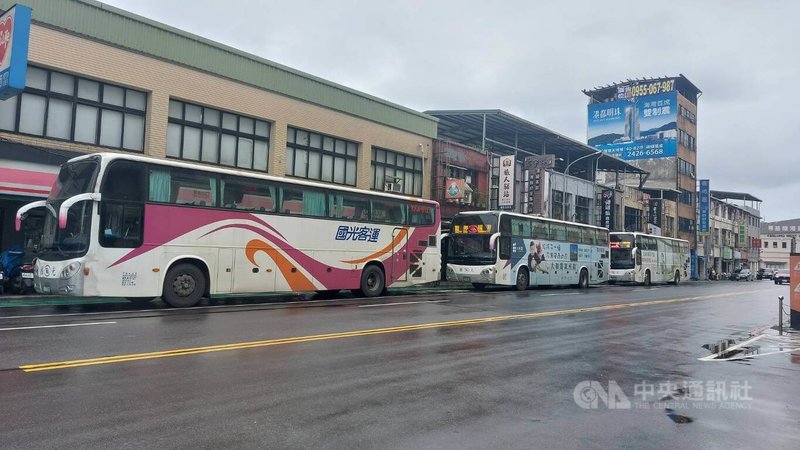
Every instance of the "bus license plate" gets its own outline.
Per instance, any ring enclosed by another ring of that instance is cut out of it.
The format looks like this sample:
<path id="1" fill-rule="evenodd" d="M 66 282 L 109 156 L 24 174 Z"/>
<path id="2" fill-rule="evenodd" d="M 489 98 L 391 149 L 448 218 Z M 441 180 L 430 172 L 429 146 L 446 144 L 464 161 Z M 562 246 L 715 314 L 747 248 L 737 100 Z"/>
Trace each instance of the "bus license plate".
<path id="1" fill-rule="evenodd" d="M 22 278 L 28 279 L 32 279 L 34 278 L 34 274 L 30 272 L 22 272 L 21 275 Z"/>

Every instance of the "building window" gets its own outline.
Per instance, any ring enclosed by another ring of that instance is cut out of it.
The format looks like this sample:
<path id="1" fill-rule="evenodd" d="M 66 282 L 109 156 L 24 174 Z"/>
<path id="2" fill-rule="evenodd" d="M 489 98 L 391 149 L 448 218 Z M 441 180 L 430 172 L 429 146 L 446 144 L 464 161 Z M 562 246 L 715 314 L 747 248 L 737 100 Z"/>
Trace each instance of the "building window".
<path id="1" fill-rule="evenodd" d="M 0 129 L 45 138 L 139 152 L 143 151 L 147 94 L 143 92 L 36 67 L 28 67 L 26 74 L 26 88 L 20 95 L 0 102 Z"/>
<path id="2" fill-rule="evenodd" d="M 286 175 L 295 177 L 345 185 L 355 186 L 357 178 L 357 169 L 358 147 L 357 143 L 292 127 L 288 127 L 287 144 Z"/>
<path id="3" fill-rule="evenodd" d="M 641 231 L 642 217 L 642 210 L 636 209 L 637 208 L 624 207 L 625 221 L 625 226 L 624 230 L 632 232 L 637 231 Z"/>
<path id="4" fill-rule="evenodd" d="M 681 232 L 693 232 L 694 230 L 694 220 L 692 220 L 685 218 L 679 217 L 678 222 L 678 231 Z"/>
<path id="5" fill-rule="evenodd" d="M 764 243 L 764 247 L 765 249 L 768 248 L 768 243 L 766 240 Z"/>
<path id="6" fill-rule="evenodd" d="M 579 196 L 576 196 L 575 221 L 580 223 L 589 224 L 590 211 L 592 200 L 591 198 Z"/>
<path id="7" fill-rule="evenodd" d="M 685 131 L 679 129 L 679 142 L 685 147 L 690 150 L 695 150 L 695 137 L 689 134 Z"/>
<path id="8" fill-rule="evenodd" d="M 686 161 L 678 157 L 678 171 L 680 174 L 688 176 L 695 179 L 695 166 L 687 161 Z"/>
<path id="9" fill-rule="evenodd" d="M 679 197 L 679 202 L 684 204 L 691 205 L 693 204 L 693 193 L 689 191 L 683 190 L 681 188 L 681 193 Z"/>
<path id="10" fill-rule="evenodd" d="M 785 249 L 787 248 L 787 244 L 786 242 L 782 242 L 782 248 Z"/>
<path id="11" fill-rule="evenodd" d="M 203 162 L 266 172 L 268 167 L 270 124 L 264 121 L 194 104 L 173 100 L 169 101 L 169 119 L 167 141 L 167 157 Z"/>
<path id="12" fill-rule="evenodd" d="M 774 249 L 778 248 L 777 247 L 777 241 L 773 241 L 773 243 L 772 244 Z"/>
<path id="13" fill-rule="evenodd" d="M 372 147 L 372 189 L 381 191 L 385 191 L 391 182 L 396 192 L 414 196 L 422 196 L 423 178 L 422 159 L 420 158 L 384 149 Z"/>
<path id="14" fill-rule="evenodd" d="M 696 115 L 692 112 L 690 111 L 682 105 L 679 105 L 679 115 L 690 122 L 691 123 L 696 123 Z"/>
<path id="15" fill-rule="evenodd" d="M 563 215 L 564 201 L 564 194 L 562 191 L 552 190 L 552 212 L 551 214 L 552 218 L 559 220 L 563 220 L 564 214 Z"/>

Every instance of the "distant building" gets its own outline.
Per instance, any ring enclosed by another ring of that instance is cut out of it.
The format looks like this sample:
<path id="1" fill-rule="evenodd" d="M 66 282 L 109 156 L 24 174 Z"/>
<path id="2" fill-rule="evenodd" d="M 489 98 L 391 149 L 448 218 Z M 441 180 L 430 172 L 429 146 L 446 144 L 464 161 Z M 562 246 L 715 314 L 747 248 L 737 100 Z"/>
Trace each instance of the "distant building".
<path id="1" fill-rule="evenodd" d="M 616 156 L 649 173 L 642 189 L 647 196 L 649 211 L 648 228 L 658 234 L 686 239 L 695 250 L 696 219 L 697 149 L 697 101 L 702 92 L 684 76 L 633 80 L 582 91 L 589 97 L 588 111 L 587 144 L 608 154 Z M 624 176 L 619 184 L 638 186 L 638 177 Z M 612 182 L 608 174 L 598 174 L 604 178 L 597 181 L 603 185 Z"/>
<path id="2" fill-rule="evenodd" d="M 643 231 L 646 224 L 646 206 L 643 193 L 639 189 L 614 182 L 622 177 L 633 174 L 643 181 L 648 173 L 627 162 L 601 152 L 580 142 L 504 111 L 496 110 L 433 110 L 425 113 L 438 119 L 438 138 L 434 140 L 432 198 L 442 203 L 442 215 L 445 225 L 457 212 L 481 209 L 499 209 L 609 227 L 613 230 Z M 608 173 L 611 182 L 603 185 L 597 183 L 597 173 Z M 603 195 L 609 198 L 603 202 Z"/>
<path id="3" fill-rule="evenodd" d="M 797 244 L 800 239 L 800 219 L 792 219 L 776 222 L 762 223 L 760 228 L 761 234 L 761 256 L 763 267 L 769 269 L 788 269 L 790 253 L 797 253 Z"/>
<path id="4" fill-rule="evenodd" d="M 698 258 L 700 262 L 699 278 L 704 279 L 712 266 L 717 273 L 729 273 L 739 268 L 746 267 L 755 272 L 760 268 L 762 256 L 760 251 L 761 233 L 761 223 L 760 206 L 761 200 L 747 193 L 716 191 L 712 190 L 711 195 L 709 235 L 699 235 Z"/>

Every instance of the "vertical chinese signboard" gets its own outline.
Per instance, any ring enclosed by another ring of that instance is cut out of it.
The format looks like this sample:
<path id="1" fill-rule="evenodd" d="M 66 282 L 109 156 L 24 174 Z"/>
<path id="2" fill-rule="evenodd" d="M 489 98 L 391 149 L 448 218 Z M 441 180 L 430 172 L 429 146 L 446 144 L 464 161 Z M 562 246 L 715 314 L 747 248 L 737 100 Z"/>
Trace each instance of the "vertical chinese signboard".
<path id="1" fill-rule="evenodd" d="M 648 221 L 650 234 L 661 235 L 662 226 L 663 206 L 662 199 L 655 199 L 651 198 L 648 203 Z"/>
<path id="2" fill-rule="evenodd" d="M 800 330 L 800 253 L 792 253 L 790 256 L 790 325 L 794 330 Z"/>
<path id="3" fill-rule="evenodd" d="M 745 222 L 740 222 L 738 225 L 739 232 L 738 237 L 738 243 L 737 247 L 742 248 L 746 248 L 747 244 L 747 226 Z"/>
<path id="4" fill-rule="evenodd" d="M 709 179 L 704 179 L 699 181 L 700 184 L 698 201 L 699 205 L 699 217 L 700 221 L 698 231 L 704 234 L 709 232 L 710 222 L 710 194 Z"/>
<path id="5" fill-rule="evenodd" d="M 18 4 L 7 10 L 0 18 L 0 100 L 6 100 L 16 95 L 24 89 L 27 65 L 28 45 L 30 31 L 31 11 L 29 7 Z"/>
<path id="6" fill-rule="evenodd" d="M 555 165 L 555 155 L 528 156 L 524 161 L 524 168 L 529 172 L 528 187 L 528 213 L 535 214 L 544 214 L 546 210 L 544 203 L 547 190 L 546 182 L 547 180 L 547 170 L 552 169 Z"/>
<path id="7" fill-rule="evenodd" d="M 611 189 L 604 189 L 601 194 L 601 226 L 613 231 L 615 224 L 615 216 L 614 212 L 615 208 L 615 191 Z"/>
<path id="8" fill-rule="evenodd" d="M 514 198 L 515 184 L 514 180 L 515 172 L 515 159 L 513 155 L 511 156 L 504 156 L 500 157 L 500 172 L 498 204 L 500 209 L 514 209 Z"/>

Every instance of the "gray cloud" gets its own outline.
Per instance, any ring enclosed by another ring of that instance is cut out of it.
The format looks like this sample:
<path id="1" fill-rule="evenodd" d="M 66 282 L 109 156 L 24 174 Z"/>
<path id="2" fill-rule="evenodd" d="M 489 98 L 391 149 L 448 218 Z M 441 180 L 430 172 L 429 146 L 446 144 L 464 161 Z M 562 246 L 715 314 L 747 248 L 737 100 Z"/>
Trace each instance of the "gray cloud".
<path id="1" fill-rule="evenodd" d="M 704 92 L 698 106 L 698 174 L 711 180 L 712 189 L 747 191 L 764 200 L 762 211 L 768 221 L 800 217 L 800 204 L 793 199 L 800 193 L 800 153 L 795 148 L 800 137 L 798 122 L 800 63 L 795 46 L 800 37 L 795 18 L 800 14 L 800 1 L 705 1 L 639 2 L 556 1 L 548 2 L 427 1 L 413 0 L 401 2 L 343 0 L 332 2 L 301 0 L 281 2 L 246 0 L 214 1 L 110 0 L 110 4 L 415 109 L 500 108 L 585 142 L 587 99 L 580 90 L 629 78 L 684 74 Z"/>

